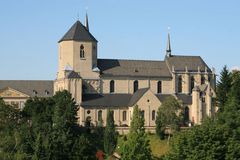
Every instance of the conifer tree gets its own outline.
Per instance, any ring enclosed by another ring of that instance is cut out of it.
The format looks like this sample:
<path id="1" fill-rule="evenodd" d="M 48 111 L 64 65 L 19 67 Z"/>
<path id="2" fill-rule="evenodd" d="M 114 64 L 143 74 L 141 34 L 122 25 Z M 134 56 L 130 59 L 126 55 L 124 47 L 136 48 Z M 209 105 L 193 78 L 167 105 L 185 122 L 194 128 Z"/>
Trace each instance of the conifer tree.
<path id="1" fill-rule="evenodd" d="M 104 150 L 108 157 L 109 156 L 115 151 L 117 143 L 117 134 L 115 130 L 114 121 L 113 112 L 109 110 L 107 112 L 107 116 L 106 125 L 104 133 Z"/>
<path id="2" fill-rule="evenodd" d="M 74 131 L 74 127 L 77 126 L 77 112 L 78 108 L 75 103 L 75 102 L 72 98 L 70 93 L 66 90 L 61 92 L 57 92 L 53 97 L 54 102 L 55 102 L 54 108 L 53 121 L 53 131 L 51 134 L 50 146 L 51 154 L 51 159 L 68 159 L 69 155 L 70 157 L 72 153 L 72 148 L 75 140 Z"/>
<path id="3" fill-rule="evenodd" d="M 231 88 L 232 82 L 231 74 L 228 69 L 227 66 L 224 66 L 223 69 L 220 74 L 220 79 L 217 84 L 217 98 L 219 110 L 221 113 L 224 110 L 224 106 L 227 101 L 228 96 Z"/>
<path id="4" fill-rule="evenodd" d="M 135 106 L 134 109 L 131 124 L 130 128 L 130 132 L 125 143 L 124 142 L 122 147 L 121 145 L 122 156 L 121 159 L 124 160 L 133 160 L 131 159 L 138 160 L 150 160 L 152 159 L 150 146 L 149 145 L 149 141 L 146 136 L 145 132 L 144 123 L 144 118 L 142 117 L 140 109 L 139 110 L 138 106 Z"/>

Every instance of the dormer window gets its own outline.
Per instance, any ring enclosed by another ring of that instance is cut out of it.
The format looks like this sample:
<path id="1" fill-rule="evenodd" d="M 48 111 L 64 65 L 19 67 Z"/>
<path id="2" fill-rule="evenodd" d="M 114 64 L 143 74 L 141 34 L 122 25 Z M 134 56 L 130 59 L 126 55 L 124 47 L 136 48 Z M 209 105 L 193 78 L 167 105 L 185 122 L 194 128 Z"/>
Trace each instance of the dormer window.
<path id="1" fill-rule="evenodd" d="M 83 59 L 85 58 L 85 54 L 84 47 L 82 44 L 80 47 L 80 58 Z"/>

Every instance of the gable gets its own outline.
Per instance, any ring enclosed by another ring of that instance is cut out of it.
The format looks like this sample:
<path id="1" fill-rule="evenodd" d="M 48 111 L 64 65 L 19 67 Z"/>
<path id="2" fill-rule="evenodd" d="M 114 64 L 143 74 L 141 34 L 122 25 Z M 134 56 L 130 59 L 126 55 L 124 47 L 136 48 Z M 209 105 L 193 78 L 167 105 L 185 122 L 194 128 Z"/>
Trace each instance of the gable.
<path id="1" fill-rule="evenodd" d="M 153 92 L 149 89 L 148 89 L 139 99 L 135 104 L 132 104 L 132 106 L 138 105 L 139 107 L 140 108 L 147 107 L 149 106 L 158 108 L 159 106 L 160 108 L 161 103 L 160 101 Z"/>
<path id="2" fill-rule="evenodd" d="M 14 98 L 12 97 L 17 98 L 29 97 L 29 95 L 27 95 L 21 92 L 8 87 L 0 91 L 0 97 L 7 98 Z"/>

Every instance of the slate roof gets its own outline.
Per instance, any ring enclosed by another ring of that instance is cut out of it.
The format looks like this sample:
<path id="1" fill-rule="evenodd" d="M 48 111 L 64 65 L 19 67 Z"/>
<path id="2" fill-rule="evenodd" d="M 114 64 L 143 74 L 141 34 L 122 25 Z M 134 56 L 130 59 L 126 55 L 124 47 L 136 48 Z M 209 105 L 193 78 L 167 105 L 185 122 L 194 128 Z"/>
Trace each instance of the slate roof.
<path id="1" fill-rule="evenodd" d="M 8 87 L 14 89 L 32 97 L 36 96 L 33 91 L 34 89 L 37 93 L 37 96 L 42 97 L 46 97 L 53 96 L 53 81 L 29 80 L 0 80 L 0 90 L 4 89 Z M 47 96 L 46 91 L 50 92 L 49 93 Z"/>
<path id="2" fill-rule="evenodd" d="M 185 104 L 192 104 L 192 96 L 190 95 L 182 94 L 178 94 L 176 95 L 179 100 L 183 100 L 181 101 Z"/>
<path id="3" fill-rule="evenodd" d="M 136 104 L 139 99 L 150 89 L 148 88 L 142 88 L 144 89 L 140 89 L 135 92 L 132 96 L 129 102 L 128 106 L 132 106 Z"/>
<path id="4" fill-rule="evenodd" d="M 131 94 L 84 94 L 83 97 L 83 102 L 81 104 L 82 106 L 87 107 L 127 107 L 130 100 L 132 96 Z"/>
<path id="5" fill-rule="evenodd" d="M 172 77 L 170 72 L 165 61 L 156 61 L 136 60 L 128 60 L 110 59 L 98 59 L 98 68 L 100 69 L 102 77 L 103 76 L 110 76 L 129 77 L 155 77 L 159 78 L 161 77 L 166 78 L 170 78 Z"/>
<path id="6" fill-rule="evenodd" d="M 84 94 L 83 97 L 83 101 L 81 104 L 81 106 L 89 108 L 94 107 L 125 107 L 132 106 L 137 103 L 137 102 L 144 94 L 148 89 L 143 89 L 137 90 L 140 92 L 136 92 L 133 94 L 110 94 L 112 93 L 106 94 Z M 178 99 L 183 101 L 184 104 L 192 104 L 192 96 L 188 95 L 180 94 L 182 95 L 176 95 Z M 156 94 L 156 96 L 161 102 L 165 101 L 167 97 L 172 96 L 171 94 Z"/>
<path id="7" fill-rule="evenodd" d="M 185 67 L 187 66 L 189 72 L 197 72 L 198 70 L 198 66 L 200 67 L 200 71 L 203 72 L 205 72 L 205 67 L 207 67 L 207 71 L 210 72 L 212 72 L 211 71 L 207 65 L 200 56 L 182 56 L 174 55 L 170 57 L 168 57 L 165 59 L 169 65 L 169 66 L 172 71 L 172 66 L 174 66 L 175 71 L 185 71 Z"/>
<path id="8" fill-rule="evenodd" d="M 169 96 L 173 96 L 170 94 L 156 94 L 156 97 L 162 102 L 166 100 Z"/>
<path id="9" fill-rule="evenodd" d="M 59 41 L 59 42 L 64 41 L 70 40 L 81 41 L 93 41 L 97 42 L 97 41 L 94 37 L 80 21 L 76 21 L 74 24 L 68 31 Z"/>
<path id="10" fill-rule="evenodd" d="M 72 71 L 68 74 L 67 78 L 81 78 L 79 74 L 77 72 L 73 71 Z"/>

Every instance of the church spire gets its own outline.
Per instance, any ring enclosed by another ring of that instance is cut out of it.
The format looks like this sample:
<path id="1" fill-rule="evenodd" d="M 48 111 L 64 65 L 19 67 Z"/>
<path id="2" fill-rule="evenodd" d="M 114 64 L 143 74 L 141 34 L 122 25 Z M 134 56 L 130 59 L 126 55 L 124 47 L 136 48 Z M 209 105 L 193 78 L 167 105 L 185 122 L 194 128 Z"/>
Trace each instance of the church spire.
<path id="1" fill-rule="evenodd" d="M 171 57 L 171 49 L 170 36 L 170 32 L 168 32 L 168 38 L 167 42 L 166 55 L 167 57 Z"/>
<path id="2" fill-rule="evenodd" d="M 89 31 L 88 16 L 87 11 L 86 13 L 85 22 L 85 26 L 88 31 Z"/>

